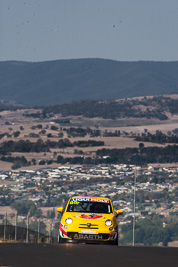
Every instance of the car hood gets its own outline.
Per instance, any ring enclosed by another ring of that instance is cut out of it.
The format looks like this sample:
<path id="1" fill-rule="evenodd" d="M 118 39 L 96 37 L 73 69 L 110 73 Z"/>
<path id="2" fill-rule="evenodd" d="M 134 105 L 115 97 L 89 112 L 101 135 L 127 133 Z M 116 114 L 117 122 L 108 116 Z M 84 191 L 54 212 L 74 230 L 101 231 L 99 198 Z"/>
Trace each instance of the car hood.
<path id="1" fill-rule="evenodd" d="M 113 215 L 115 214 L 109 214 L 95 213 L 91 213 L 71 212 L 66 212 L 62 219 L 63 219 L 63 221 L 67 219 L 67 218 L 71 218 L 73 221 L 73 223 L 77 223 L 81 224 L 90 223 L 95 224 L 102 223 L 109 219 L 109 220 L 113 220 L 115 216 Z"/>

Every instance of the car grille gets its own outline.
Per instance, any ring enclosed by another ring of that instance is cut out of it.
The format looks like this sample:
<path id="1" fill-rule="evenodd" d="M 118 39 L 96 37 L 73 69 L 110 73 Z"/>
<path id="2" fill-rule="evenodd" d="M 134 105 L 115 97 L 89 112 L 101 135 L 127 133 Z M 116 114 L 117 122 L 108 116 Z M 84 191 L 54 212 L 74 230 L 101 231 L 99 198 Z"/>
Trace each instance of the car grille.
<path id="1" fill-rule="evenodd" d="M 98 225 L 92 224 L 90 223 L 86 223 L 88 224 L 79 224 L 79 228 L 86 229 L 99 229 Z"/>

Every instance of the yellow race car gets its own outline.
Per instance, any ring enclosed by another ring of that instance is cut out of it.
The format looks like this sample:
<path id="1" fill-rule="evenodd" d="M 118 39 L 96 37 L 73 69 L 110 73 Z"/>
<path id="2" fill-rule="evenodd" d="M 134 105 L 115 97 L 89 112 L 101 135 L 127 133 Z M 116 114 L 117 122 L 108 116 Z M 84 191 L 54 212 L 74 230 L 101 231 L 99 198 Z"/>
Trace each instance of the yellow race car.
<path id="1" fill-rule="evenodd" d="M 98 243 L 118 245 L 118 226 L 116 218 L 119 215 L 123 214 L 123 210 L 117 210 L 115 213 L 113 207 L 111 200 L 107 198 L 98 197 L 80 196 L 76 196 L 69 199 L 65 209 L 61 207 L 56 210 L 62 214 L 62 217 L 60 223 L 59 233 L 58 240 L 60 243 L 67 242 L 72 242 L 77 243 L 81 242 L 86 243 Z"/>

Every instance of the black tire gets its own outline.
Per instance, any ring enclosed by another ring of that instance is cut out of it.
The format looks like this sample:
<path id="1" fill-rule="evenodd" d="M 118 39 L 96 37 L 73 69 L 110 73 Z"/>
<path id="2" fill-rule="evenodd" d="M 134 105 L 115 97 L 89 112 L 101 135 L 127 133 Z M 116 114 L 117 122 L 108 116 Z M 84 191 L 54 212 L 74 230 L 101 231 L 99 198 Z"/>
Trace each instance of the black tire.
<path id="1" fill-rule="evenodd" d="M 114 245 L 118 246 L 118 235 L 115 241 L 114 240 Z"/>
<path id="2" fill-rule="evenodd" d="M 58 243 L 60 243 L 61 239 L 60 234 L 58 234 Z"/>

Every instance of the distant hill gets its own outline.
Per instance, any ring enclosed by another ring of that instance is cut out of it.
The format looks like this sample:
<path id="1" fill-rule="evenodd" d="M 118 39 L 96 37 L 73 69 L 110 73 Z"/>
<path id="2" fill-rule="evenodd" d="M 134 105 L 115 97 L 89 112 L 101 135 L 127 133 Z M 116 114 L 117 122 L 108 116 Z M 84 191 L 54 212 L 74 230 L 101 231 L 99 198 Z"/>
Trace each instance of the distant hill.
<path id="1" fill-rule="evenodd" d="M 32 113 L 31 115 L 27 113 L 26 116 L 43 117 L 54 117 L 55 114 L 60 114 L 65 117 L 70 116 L 82 116 L 88 118 L 97 118 L 110 119 L 135 118 L 142 118 L 151 119 L 166 120 L 170 119 L 173 115 L 178 115 L 178 95 L 170 95 L 168 96 L 140 97 L 136 98 L 130 98 L 122 100 L 115 100 L 113 101 L 109 100 L 105 101 L 85 100 L 77 102 L 73 102 L 69 104 L 53 105 L 54 106 L 43 107 L 42 113 L 38 112 L 34 114 Z"/>
<path id="2" fill-rule="evenodd" d="M 109 100 L 139 96 L 160 95 L 178 93 L 178 62 L 154 62 L 148 61 L 128 62 L 124 62 L 102 59 L 74 59 L 72 60 L 62 60 L 39 62 L 34 63 L 14 61 L 0 62 L 0 98 L 6 101 L 14 101 L 18 103 L 31 106 L 38 105 L 48 105 L 68 103 L 74 101 L 78 101 L 82 99 Z"/>

